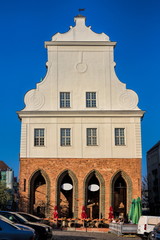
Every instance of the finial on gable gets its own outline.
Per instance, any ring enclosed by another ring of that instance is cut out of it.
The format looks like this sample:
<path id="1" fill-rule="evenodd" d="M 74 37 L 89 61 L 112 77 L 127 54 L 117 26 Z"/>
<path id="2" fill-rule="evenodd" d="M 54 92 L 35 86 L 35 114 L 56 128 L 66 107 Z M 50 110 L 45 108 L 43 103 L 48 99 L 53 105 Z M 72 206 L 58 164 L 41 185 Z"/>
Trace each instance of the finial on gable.
<path id="1" fill-rule="evenodd" d="M 85 25 L 85 23 L 86 17 L 79 13 L 81 13 L 83 11 L 85 11 L 85 8 L 81 9 L 83 8 L 79 9 L 78 8 L 79 14 L 76 16 L 74 17 L 74 21 L 76 24 L 77 25 Z"/>

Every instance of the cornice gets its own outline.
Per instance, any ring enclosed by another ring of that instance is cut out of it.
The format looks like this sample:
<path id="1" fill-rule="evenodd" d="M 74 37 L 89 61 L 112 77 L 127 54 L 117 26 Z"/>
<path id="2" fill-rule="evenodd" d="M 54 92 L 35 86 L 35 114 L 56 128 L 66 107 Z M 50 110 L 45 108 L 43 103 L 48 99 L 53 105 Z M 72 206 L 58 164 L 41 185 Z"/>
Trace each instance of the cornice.
<path id="1" fill-rule="evenodd" d="M 116 42 L 104 41 L 46 41 L 45 44 L 45 48 L 47 48 L 49 46 L 113 46 L 113 48 L 116 44 Z"/>
<path id="2" fill-rule="evenodd" d="M 126 111 L 116 110 L 110 111 L 112 110 L 105 111 L 107 110 L 83 111 L 66 111 L 62 110 L 64 111 L 18 111 L 17 113 L 20 119 L 28 117 L 34 118 L 41 117 L 64 117 L 62 118 L 69 117 L 108 117 L 137 117 L 142 118 L 145 112 L 146 111 L 138 110 Z"/>

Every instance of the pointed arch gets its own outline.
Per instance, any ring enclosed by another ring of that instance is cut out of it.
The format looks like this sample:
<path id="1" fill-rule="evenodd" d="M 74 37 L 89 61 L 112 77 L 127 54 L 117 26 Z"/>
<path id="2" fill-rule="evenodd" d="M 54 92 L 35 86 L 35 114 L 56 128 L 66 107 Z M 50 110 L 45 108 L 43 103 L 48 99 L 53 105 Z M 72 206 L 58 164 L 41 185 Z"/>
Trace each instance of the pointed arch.
<path id="1" fill-rule="evenodd" d="M 32 213 L 34 212 L 35 193 L 35 183 L 37 178 L 41 178 L 41 182 L 42 180 L 44 184 L 45 183 L 46 186 L 45 191 L 45 216 L 48 216 L 49 214 L 50 198 L 50 180 L 46 172 L 42 169 L 36 169 L 31 175 L 28 182 L 28 197 L 30 201 L 29 206 L 29 212 Z"/>
<path id="2" fill-rule="evenodd" d="M 62 182 L 65 177 L 66 176 L 68 175 L 71 179 L 73 184 L 73 188 L 72 205 L 72 209 L 73 217 L 76 218 L 78 217 L 78 181 L 76 176 L 71 170 L 67 169 L 63 171 L 58 175 L 58 176 L 56 180 L 56 189 L 55 200 L 56 204 L 58 207 L 59 210 L 60 208 L 60 198 L 61 186 Z"/>
<path id="3" fill-rule="evenodd" d="M 110 195 L 110 205 L 113 205 L 113 201 L 114 201 L 113 197 L 114 193 L 114 187 L 116 180 L 120 177 L 122 177 L 122 180 L 123 178 L 126 184 L 126 213 L 128 213 L 129 212 L 130 204 L 132 200 L 132 183 L 131 179 L 128 175 L 127 173 L 120 169 L 118 170 L 117 170 L 111 178 L 110 183 L 111 194 Z"/>
<path id="4" fill-rule="evenodd" d="M 105 182 L 103 176 L 96 170 L 94 169 L 90 171 L 86 176 L 84 180 L 83 187 L 83 193 L 84 205 L 87 206 L 87 198 L 88 184 L 89 182 L 92 178 L 94 176 L 98 179 L 100 191 L 99 196 L 99 218 L 104 218 L 105 216 Z"/>

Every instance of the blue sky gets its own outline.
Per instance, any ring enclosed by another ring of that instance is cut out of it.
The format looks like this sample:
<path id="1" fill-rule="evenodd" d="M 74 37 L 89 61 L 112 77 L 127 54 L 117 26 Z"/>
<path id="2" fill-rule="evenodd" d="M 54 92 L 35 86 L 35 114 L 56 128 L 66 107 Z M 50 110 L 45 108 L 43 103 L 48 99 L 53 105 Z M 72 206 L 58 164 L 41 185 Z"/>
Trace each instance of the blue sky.
<path id="1" fill-rule="evenodd" d="M 109 36 L 111 41 L 116 41 L 117 45 L 115 49 L 116 72 L 119 79 L 127 85 L 127 88 L 135 90 L 139 97 L 139 107 L 146 112 L 142 124 L 142 139 L 143 153 L 142 170 L 144 176 L 146 173 L 146 151 L 159 141 L 160 137 L 160 102 L 159 98 L 160 84 L 160 60 L 159 56 L 160 52 L 160 0 L 84 0 L 61 0 L 57 1 L 53 0 L 0 0 L 0 74 L 1 91 L 0 98 L 1 117 L 0 120 L 0 160 L 4 161 L 15 171 L 15 175 L 18 176 L 20 145 L 20 122 L 17 116 L 16 112 L 24 108 L 24 94 L 29 90 L 35 87 L 37 82 L 46 75 L 46 71 L 45 64 L 47 60 L 47 53 L 44 47 L 44 41 L 49 41 L 54 34 L 58 32 L 62 33 L 68 31 L 70 25 L 74 26 L 73 18 L 77 15 L 79 8 L 85 8 L 83 15 L 87 16 L 86 25 L 92 26 L 92 30 L 98 33 L 104 32 Z"/>

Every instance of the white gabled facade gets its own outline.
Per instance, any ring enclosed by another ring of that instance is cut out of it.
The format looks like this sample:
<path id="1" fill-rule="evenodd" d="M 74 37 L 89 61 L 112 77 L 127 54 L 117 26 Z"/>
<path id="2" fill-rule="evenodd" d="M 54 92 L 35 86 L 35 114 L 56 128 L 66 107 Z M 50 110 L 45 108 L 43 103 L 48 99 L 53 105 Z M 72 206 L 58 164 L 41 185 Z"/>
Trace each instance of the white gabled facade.
<path id="1" fill-rule="evenodd" d="M 128 157 L 141 158 L 141 137 L 140 120 L 144 113 L 138 107 L 138 96 L 134 91 L 126 89 L 126 85 L 119 81 L 115 73 L 114 50 L 116 43 L 110 41 L 108 36 L 103 33 L 99 34 L 94 33 L 90 28 L 85 26 L 85 17 L 79 16 L 75 18 L 76 25 L 64 34 L 58 33 L 52 37 L 52 41 L 44 43 L 48 51 L 47 73 L 43 81 L 37 84 L 36 89 L 30 90 L 25 96 L 25 101 L 26 107 L 18 114 L 22 120 L 21 153 L 21 157 L 76 157 L 80 158 L 87 157 L 115 158 Z M 92 149 L 86 146 L 86 128 L 93 127 L 98 129 L 98 145 Z M 72 143 L 70 147 L 65 149 L 60 146 L 60 128 L 67 127 L 71 128 L 71 135 Z M 34 147 L 34 128 L 40 128 L 45 127 L 45 147 L 38 149 Z M 120 148 L 114 145 L 114 129 L 117 128 L 125 128 L 125 135 L 126 145 Z M 70 92 L 70 108 L 60 108 L 60 92 Z M 96 92 L 96 107 L 86 108 L 86 92 Z"/>

